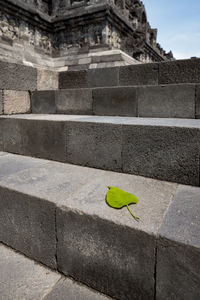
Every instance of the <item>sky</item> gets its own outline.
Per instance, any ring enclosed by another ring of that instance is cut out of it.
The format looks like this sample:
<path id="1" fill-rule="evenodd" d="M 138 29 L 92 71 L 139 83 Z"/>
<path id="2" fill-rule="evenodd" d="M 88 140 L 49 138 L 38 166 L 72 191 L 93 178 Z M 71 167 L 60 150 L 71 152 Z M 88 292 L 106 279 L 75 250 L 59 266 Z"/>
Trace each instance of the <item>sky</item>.
<path id="1" fill-rule="evenodd" d="M 161 45 L 166 51 L 172 50 L 173 53 L 176 59 L 181 59 L 193 57 L 200 57 L 200 0 L 141 0 L 145 6 L 148 20 L 152 28 L 158 28 L 158 41 Z"/>

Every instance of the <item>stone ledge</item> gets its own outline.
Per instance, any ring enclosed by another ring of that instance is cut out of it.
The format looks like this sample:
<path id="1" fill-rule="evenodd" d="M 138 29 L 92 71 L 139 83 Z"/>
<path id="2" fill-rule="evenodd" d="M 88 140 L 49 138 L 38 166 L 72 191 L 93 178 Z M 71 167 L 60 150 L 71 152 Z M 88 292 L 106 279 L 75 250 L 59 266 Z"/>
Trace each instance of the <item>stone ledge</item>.
<path id="1" fill-rule="evenodd" d="M 109 170 L 145 176 L 158 179 L 196 186 L 199 186 L 199 160 L 200 138 L 200 124 L 198 120 L 183 119 L 149 118 L 110 117 L 106 116 L 60 115 L 32 115 L 0 116 L 0 127 L 3 128 L 3 146 L 5 151 L 31 156 L 76 164 Z"/>
<path id="2" fill-rule="evenodd" d="M 200 253 L 199 234 L 200 230 L 199 215 L 199 209 L 200 189 L 187 186 L 183 186 L 137 176 L 120 174 L 81 167 L 8 154 L 0 155 L 0 211 L 1 217 L 0 240 L 33 258 L 79 280 L 96 289 L 118 299 L 155 299 L 154 291 L 155 286 L 154 273 L 156 269 L 156 296 L 158 300 L 171 299 L 175 294 L 177 299 L 184 299 L 185 295 L 190 299 L 198 299 L 200 294 L 199 279 L 199 263 Z M 138 204 L 132 207 L 134 213 L 142 219 L 138 222 L 134 221 L 126 208 L 116 211 L 105 204 L 105 195 L 107 191 L 107 185 L 117 186 L 138 196 L 139 200 Z M 48 264 L 57 257 L 56 265 Z M 48 220 L 42 216 L 43 212 L 48 216 Z M 55 240 L 58 246 L 52 248 Z M 49 247 L 55 250 L 46 252 Z M 17 235 L 12 231 L 17 229 Z M 38 248 L 41 253 L 38 257 Z M 51 244 L 46 242 L 52 240 Z M 35 209 L 28 209 L 30 206 Z"/>
<path id="3" fill-rule="evenodd" d="M 149 117 L 156 118 L 181 118 L 194 119 L 199 117 L 199 104 L 200 100 L 198 95 L 199 85 L 191 84 L 177 84 L 173 85 L 169 84 L 170 85 L 146 86 L 109 87 L 95 88 L 86 88 L 64 89 L 53 91 L 46 91 L 42 92 L 38 91 L 32 93 L 32 113 L 52 113 L 75 114 L 89 114 L 111 116 Z M 55 94 L 57 100 L 55 100 Z"/>
<path id="4" fill-rule="evenodd" d="M 8 154 L 0 157 L 0 172 L 1 176 L 0 183 L 0 223 L 0 240 L 31 257 L 51 267 L 56 268 L 55 258 L 57 258 L 57 270 L 67 275 L 73 276 L 76 280 L 81 281 L 107 295 L 120 299 L 133 299 L 138 296 L 142 299 L 154 299 L 154 276 L 155 258 L 156 236 L 161 225 L 167 208 L 176 190 L 177 185 L 136 176 L 119 174 L 30 158 Z M 105 200 L 107 185 L 118 186 L 137 195 L 140 201 L 137 206 L 132 207 L 135 214 L 141 217 L 141 221 L 137 222 L 133 219 L 127 209 L 115 210 L 106 205 Z M 23 163 L 19 169 L 15 169 L 19 164 L 20 159 Z M 7 172 L 12 166 L 14 171 Z M 149 206 L 149 196 L 152 200 Z"/>
<path id="5" fill-rule="evenodd" d="M 200 276 L 199 272 L 200 266 L 200 218 L 199 220 L 200 212 L 200 189 L 191 187 L 179 186 L 173 201 L 168 211 L 160 230 L 159 235 L 157 254 L 157 299 L 164 299 L 169 300 L 173 299 L 175 294 L 176 299 L 200 299 Z"/>

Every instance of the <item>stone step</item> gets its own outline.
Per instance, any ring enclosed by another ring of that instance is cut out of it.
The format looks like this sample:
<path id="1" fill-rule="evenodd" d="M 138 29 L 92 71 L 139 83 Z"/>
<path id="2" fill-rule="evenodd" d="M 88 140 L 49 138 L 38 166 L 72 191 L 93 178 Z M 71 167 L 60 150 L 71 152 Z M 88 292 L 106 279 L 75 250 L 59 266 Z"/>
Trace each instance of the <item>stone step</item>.
<path id="1" fill-rule="evenodd" d="M 107 300 L 111 299 L 99 293 L 66 277 L 41 265 L 8 247 L 0 243 L 0 267 L 1 265 L 0 274 L 0 299 L 9 300 L 33 299 L 34 300 L 65 300 L 63 299 L 72 300 Z"/>
<path id="2" fill-rule="evenodd" d="M 113 87 L 108 88 L 80 89 L 76 89 L 40 91 L 36 91 L 31 94 L 32 110 L 33 113 L 48 114 L 75 114 L 117 116 L 146 117 L 173 118 L 190 118 L 188 119 L 200 118 L 200 97 L 198 91 L 200 90 L 199 85 L 191 84 L 178 84 L 174 85 L 148 86 Z"/>
<path id="3" fill-rule="evenodd" d="M 0 241 L 39 262 L 95 289 L 105 294 L 120 300 L 134 300 L 173 299 L 175 294 L 177 300 L 188 299 L 199 300 L 200 292 L 200 222 L 199 218 L 200 208 L 200 188 L 185 186 L 147 178 L 94 169 L 10 154 L 3 152 L 0 155 Z M 37 265 L 31 265 L 31 271 L 27 270 L 30 263 L 22 263 L 22 269 L 26 267 L 25 276 L 19 276 L 20 272 L 4 266 L 5 271 L 1 275 L 0 286 L 6 289 L 7 274 L 11 271 L 13 282 L 18 272 L 16 285 L 24 289 L 27 287 L 38 293 L 42 293 L 57 283 L 53 292 L 53 296 L 46 299 L 64 299 L 57 297 L 60 288 L 66 290 L 72 284 L 67 282 L 67 287 L 60 287 L 59 275 L 51 273 L 46 274 L 42 266 L 38 275 L 36 270 Z M 131 207 L 134 214 L 140 217 L 140 222 L 135 221 L 126 208 L 119 210 L 112 209 L 104 202 L 108 186 L 116 186 L 136 195 L 139 199 L 138 204 Z M 9 254 L 5 254 L 0 248 L 2 261 L 9 263 Z M 20 292 L 20 288 L 16 290 L 14 285 L 9 287 L 11 291 Z M 17 260 L 20 266 L 21 258 Z"/>
<path id="4" fill-rule="evenodd" d="M 115 117 L 89 116 L 65 115 L 34 115 L 0 116 L 0 131 L 2 131 L 0 144 L 2 150 L 23 155 L 47 159 L 108 170 L 133 174 L 174 182 L 196 186 L 199 186 L 200 120 L 178 119 L 167 119 Z"/>
<path id="5" fill-rule="evenodd" d="M 102 68 L 86 70 L 76 71 L 64 71 L 59 73 L 59 89 L 78 88 L 92 88 L 99 87 L 122 86 L 145 85 L 171 84 L 188 83 L 200 83 L 200 59 L 189 59 L 187 60 L 178 60 L 166 62 L 142 64 L 109 68 Z"/>

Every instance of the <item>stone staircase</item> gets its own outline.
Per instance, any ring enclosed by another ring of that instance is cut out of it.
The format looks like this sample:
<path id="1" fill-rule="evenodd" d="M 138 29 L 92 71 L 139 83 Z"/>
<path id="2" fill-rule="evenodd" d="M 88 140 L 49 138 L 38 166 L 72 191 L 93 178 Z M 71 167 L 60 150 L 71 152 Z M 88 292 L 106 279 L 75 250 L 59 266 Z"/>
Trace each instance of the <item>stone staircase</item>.
<path id="1" fill-rule="evenodd" d="M 0 213 L 0 241 L 33 259 L 106 295 L 119 300 L 150 299 L 164 300 L 168 299 L 195 300 L 200 298 L 200 179 L 200 121 L 199 94 L 200 72 L 200 60 L 194 60 L 79 71 L 75 72 L 62 72 L 58 74 L 58 90 L 41 90 L 31 89 L 31 104 L 32 114 L 4 115 L 0 117 Z M 138 196 L 140 202 L 131 208 L 141 219 L 138 223 L 131 217 L 127 209 L 115 210 L 107 206 L 105 202 L 107 186 L 117 186 Z M 80 295 L 79 299 L 86 299 Z"/>

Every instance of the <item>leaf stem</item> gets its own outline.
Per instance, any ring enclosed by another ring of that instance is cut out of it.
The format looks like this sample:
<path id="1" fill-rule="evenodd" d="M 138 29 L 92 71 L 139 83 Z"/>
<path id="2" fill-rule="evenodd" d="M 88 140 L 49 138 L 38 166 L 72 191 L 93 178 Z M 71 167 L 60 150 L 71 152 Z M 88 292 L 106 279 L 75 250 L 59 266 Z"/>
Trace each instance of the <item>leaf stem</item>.
<path id="1" fill-rule="evenodd" d="M 135 214 L 134 216 L 128 205 L 126 205 L 128 210 L 129 210 L 130 214 L 132 215 L 134 219 L 138 221 L 140 218 L 135 216 Z"/>

